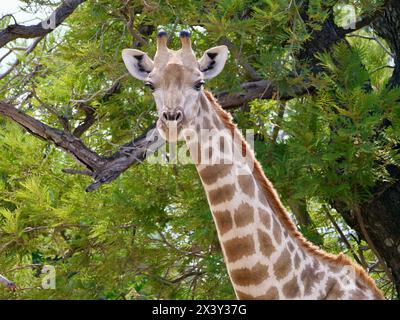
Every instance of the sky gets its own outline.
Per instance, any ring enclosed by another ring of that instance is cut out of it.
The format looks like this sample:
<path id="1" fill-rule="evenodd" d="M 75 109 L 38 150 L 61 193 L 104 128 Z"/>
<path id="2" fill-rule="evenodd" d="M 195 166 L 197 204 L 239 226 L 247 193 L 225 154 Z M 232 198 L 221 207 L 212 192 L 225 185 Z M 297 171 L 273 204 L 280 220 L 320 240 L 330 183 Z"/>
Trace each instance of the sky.
<path id="1" fill-rule="evenodd" d="M 42 19 L 46 18 L 46 13 L 38 13 L 32 14 L 21 11 L 20 7 L 25 5 L 21 1 L 17 0 L 0 0 L 0 18 L 7 14 L 13 14 L 19 24 L 24 24 L 26 25 L 38 23 Z M 0 73 L 6 69 L 8 64 L 12 63 L 15 59 L 15 55 L 10 55 L 0 63 Z M 4 49 L 0 49 L 0 58 L 9 51 L 3 48 Z M 32 41 L 27 40 L 28 43 Z"/>
<path id="2" fill-rule="evenodd" d="M 20 7 L 24 5 L 21 1 L 17 0 L 0 0 L 0 17 L 1 17 L 6 14 L 13 14 L 16 18 L 18 22 L 19 23 L 23 24 L 27 22 L 32 22 L 32 19 L 36 19 L 36 15 L 28 14 L 30 13 L 21 12 Z M 39 13 L 39 18 L 45 18 L 45 16 L 40 16 L 40 14 Z"/>
<path id="3" fill-rule="evenodd" d="M 3 15 L 9 13 L 13 13 L 19 10 L 18 9 L 18 8 L 20 1 L 16 0 L 1 0 L 0 13 L 0 15 Z"/>

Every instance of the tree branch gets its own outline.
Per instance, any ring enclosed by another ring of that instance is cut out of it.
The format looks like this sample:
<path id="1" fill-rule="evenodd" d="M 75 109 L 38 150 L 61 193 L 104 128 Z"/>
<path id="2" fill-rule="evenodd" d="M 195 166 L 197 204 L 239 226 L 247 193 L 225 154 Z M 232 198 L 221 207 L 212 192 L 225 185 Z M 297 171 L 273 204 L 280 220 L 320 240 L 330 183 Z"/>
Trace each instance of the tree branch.
<path id="1" fill-rule="evenodd" d="M 134 26 L 134 20 L 135 14 L 132 8 L 128 7 L 128 2 L 120 11 L 126 21 L 126 25 L 128 30 L 132 36 L 133 38 L 133 47 L 138 47 L 140 46 L 147 45 L 147 41 L 143 38 L 139 31 L 136 30 Z"/>
<path id="2" fill-rule="evenodd" d="M 260 80 L 261 78 L 260 76 L 254 68 L 244 59 L 240 53 L 240 52 L 236 47 L 228 38 L 224 37 L 223 38 L 219 40 L 220 44 L 226 45 L 237 61 L 245 70 L 248 73 L 252 80 Z"/>
<path id="3" fill-rule="evenodd" d="M 347 248 L 352 254 L 354 258 L 357 262 L 359 264 L 365 269 L 369 268 L 368 267 L 368 264 L 356 254 L 352 247 L 350 243 L 347 239 L 343 232 L 331 214 L 329 208 L 325 205 L 323 205 L 323 210 L 335 229 L 338 233 L 340 238 L 343 242 Z"/>
<path id="4" fill-rule="evenodd" d="M 0 274 L 0 284 L 3 285 L 12 291 L 15 291 L 17 288 L 15 284 L 16 283 L 14 283 L 6 278 Z"/>
<path id="5" fill-rule="evenodd" d="M 246 82 L 241 85 L 241 91 L 236 93 L 224 92 L 217 94 L 216 97 L 219 102 L 223 108 L 227 110 L 239 107 L 255 99 L 277 99 L 278 95 L 278 88 L 274 85 L 272 81 L 268 80 L 260 80 L 256 81 L 252 81 Z M 314 88 L 310 86 L 303 86 L 301 87 L 295 87 L 291 89 L 291 92 L 284 95 L 280 95 L 279 98 L 282 101 L 286 101 L 298 96 L 313 92 Z"/>
<path id="6" fill-rule="evenodd" d="M 93 95 L 89 98 L 84 100 L 79 100 L 73 101 L 77 104 L 73 105 L 83 111 L 86 115 L 85 119 L 78 125 L 73 132 L 73 135 L 79 138 L 86 131 L 95 123 L 96 119 L 96 109 L 88 105 L 91 101 L 97 97 L 103 91 L 99 91 Z M 127 74 L 120 77 L 114 82 L 110 88 L 106 90 L 100 100 L 104 103 L 108 101 L 110 97 L 119 91 L 121 87 L 121 80 L 127 76 Z"/>
<path id="7" fill-rule="evenodd" d="M 83 134 L 86 131 L 95 123 L 96 119 L 95 115 L 96 111 L 95 109 L 89 106 L 83 105 L 79 106 L 79 108 L 85 112 L 86 116 L 84 120 L 77 126 L 73 132 L 73 135 L 78 138 L 80 138 Z"/>
<path id="8" fill-rule="evenodd" d="M 399 0 L 385 0 L 385 1 L 382 6 L 381 6 L 371 15 L 365 16 L 354 23 L 356 24 L 339 28 L 339 32 L 343 35 L 346 35 L 353 32 L 361 29 L 369 25 L 381 16 L 385 9 L 394 2 Z"/>
<path id="9" fill-rule="evenodd" d="M 105 164 L 105 159 L 88 148 L 77 138 L 71 134 L 51 127 L 39 121 L 15 108 L 15 107 L 5 102 L 0 101 L 0 115 L 1 115 L 12 120 L 20 125 L 33 135 L 43 140 L 51 142 L 62 149 L 74 155 L 77 160 L 93 172 Z"/>
<path id="10" fill-rule="evenodd" d="M 63 23 L 66 18 L 72 14 L 79 5 L 87 0 L 65 0 L 53 13 L 51 17 L 47 20 L 39 23 L 35 25 L 25 26 L 15 23 L 0 31 L 0 48 L 5 46 L 9 42 L 19 38 L 26 38 L 24 39 L 42 37 L 53 31 L 57 27 L 62 23 Z M 54 22 L 54 25 L 51 24 Z"/>
<path id="11" fill-rule="evenodd" d="M 390 50 L 386 48 L 382 42 L 375 36 L 367 36 L 355 34 L 353 35 L 348 35 L 348 37 L 356 37 L 368 40 L 372 40 L 376 42 L 385 52 L 387 54 L 392 58 L 395 59 L 395 54 L 391 52 L 390 51 Z"/>
<path id="12" fill-rule="evenodd" d="M 0 80 L 7 76 L 8 75 L 20 64 L 20 60 L 17 58 L 7 70 L 0 74 Z M 38 37 L 40 38 L 36 38 L 32 44 L 28 47 L 24 53 L 25 56 L 29 55 L 36 47 L 43 38 L 44 37 Z"/>
<path id="13" fill-rule="evenodd" d="M 382 266 L 389 280 L 393 282 L 394 281 L 393 276 L 386 263 L 384 259 L 383 260 L 379 252 L 376 248 L 366 228 L 358 205 L 357 204 L 353 210 L 353 213 L 356 219 L 361 231 L 364 238 Z"/>
<path id="14" fill-rule="evenodd" d="M 49 141 L 74 156 L 76 160 L 90 171 L 94 181 L 87 189 L 88 192 L 98 189 L 103 184 L 112 182 L 132 165 L 144 161 L 146 157 L 154 153 L 164 142 L 157 130 L 154 123 L 139 137 L 121 146 L 117 152 L 110 157 L 103 157 L 90 149 L 75 135 L 49 126 L 24 113 L 8 103 L 0 101 L 0 115 L 12 120 L 20 125 L 33 135 L 46 141 Z M 223 93 L 217 96 L 222 106 L 227 109 L 238 107 L 256 98 L 263 99 L 272 99 L 276 98 L 276 88 L 270 81 L 263 80 L 254 82 L 247 82 L 242 85 L 243 92 L 233 94 Z M 107 99 L 107 97 L 117 90 L 119 85 L 114 84 L 106 93 L 103 99 Z M 89 175 L 89 171 L 85 171 L 85 174 Z M 76 101 L 79 103 L 88 101 Z"/>
<path id="15" fill-rule="evenodd" d="M 120 147 L 118 151 L 112 156 L 107 158 L 99 155 L 83 144 L 81 140 L 72 134 L 52 128 L 25 114 L 9 104 L 0 101 L 0 114 L 18 123 L 32 134 L 52 143 L 71 154 L 92 173 L 94 181 L 87 189 L 88 193 L 100 187 L 103 183 L 108 183 L 114 180 L 132 165 L 143 161 L 148 156 L 156 151 L 164 142 L 159 135 L 154 123 L 139 137 Z M 298 87 L 292 88 L 291 92 L 283 96 L 278 92 L 278 88 L 269 80 L 260 80 L 242 83 L 240 92 L 232 93 L 224 92 L 216 95 L 216 97 L 223 108 L 228 109 L 239 107 L 255 99 L 276 99 L 279 95 L 279 99 L 284 101 L 302 95 L 313 92 L 314 88 L 306 85 Z M 326 21 L 327 27 L 322 28 L 320 32 L 314 33 L 308 44 L 311 49 L 303 52 L 305 60 L 313 57 L 316 52 L 328 49 L 334 44 L 341 40 L 331 21 Z M 81 129 L 77 130 L 76 134 L 78 137 L 81 133 Z M 85 104 L 87 100 L 74 102 Z M 326 38 L 330 39 L 322 43 L 320 40 Z M 86 128 L 90 123 L 90 118 L 89 121 L 82 130 Z"/>
<path id="16" fill-rule="evenodd" d="M 109 183 L 116 179 L 122 173 L 126 171 L 131 165 L 140 163 L 153 153 L 164 144 L 164 142 L 158 132 L 158 131 L 153 123 L 141 136 L 126 144 L 120 147 L 118 151 L 111 157 L 106 159 L 106 164 L 94 173 L 94 182 L 85 190 L 88 192 L 94 191 L 104 184 Z"/>

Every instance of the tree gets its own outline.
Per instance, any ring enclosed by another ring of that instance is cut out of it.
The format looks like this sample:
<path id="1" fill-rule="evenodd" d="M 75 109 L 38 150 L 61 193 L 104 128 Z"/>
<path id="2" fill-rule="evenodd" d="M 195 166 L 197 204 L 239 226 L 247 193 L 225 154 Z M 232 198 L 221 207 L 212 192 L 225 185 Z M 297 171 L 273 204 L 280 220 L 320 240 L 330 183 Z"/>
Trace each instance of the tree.
<path id="1" fill-rule="evenodd" d="M 24 10 L 33 11 L 49 6 L 53 8 L 57 28 L 48 28 L 49 23 L 21 26 L 10 16 L 1 19 L 0 43 L 8 57 L 15 54 L 15 61 L 0 70 L 0 149 L 0 272 L 17 284 L 31 289 L 12 293 L 24 297 L 69 297 L 68 288 L 76 288 L 75 298 L 132 298 L 139 297 L 198 298 L 233 298 L 206 201 L 195 171 L 191 166 L 165 166 L 145 161 L 161 144 L 153 123 L 155 116 L 151 97 L 141 86 L 128 77 L 120 57 L 122 48 L 138 47 L 152 54 L 157 27 L 162 26 L 171 34 L 189 27 L 198 53 L 215 44 L 227 44 L 231 53 L 231 59 L 222 75 L 208 83 L 223 107 L 230 110 L 240 127 L 256 129 L 256 154 L 305 235 L 328 251 L 348 253 L 369 271 L 390 299 L 400 293 L 399 172 L 398 140 L 400 67 L 399 22 L 400 4 L 396 1 L 174 1 L 163 2 L 145 1 L 42 1 L 26 0 Z M 45 264 L 56 265 L 58 289 L 49 293 L 38 288 L 41 278 L 40 271 Z M 359 19 L 347 26 L 346 8 L 352 8 Z M 0 297 L 11 294 L 0 290 Z M 178 40 L 171 37 L 171 47 Z M 22 132 L 14 123 L 27 130 Z"/>

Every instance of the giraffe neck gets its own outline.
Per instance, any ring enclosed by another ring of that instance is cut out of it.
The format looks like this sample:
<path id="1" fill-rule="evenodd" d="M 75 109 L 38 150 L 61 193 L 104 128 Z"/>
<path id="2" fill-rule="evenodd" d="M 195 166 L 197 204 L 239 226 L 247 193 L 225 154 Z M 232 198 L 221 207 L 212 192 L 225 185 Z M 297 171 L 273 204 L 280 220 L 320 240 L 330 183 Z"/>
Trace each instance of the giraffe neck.
<path id="1" fill-rule="evenodd" d="M 363 281 L 358 281 L 359 286 L 349 285 L 352 291 L 343 289 L 343 275 L 349 270 L 340 266 L 355 266 L 341 256 L 333 257 L 320 252 L 305 241 L 290 221 L 279 201 L 272 186 L 262 173 L 258 163 L 241 135 L 231 121 L 229 116 L 216 102 L 210 93 L 204 92 L 199 101 L 199 114 L 193 126 L 197 138 L 185 137 L 189 149 L 196 166 L 209 202 L 228 272 L 236 294 L 239 299 L 295 299 L 350 298 L 354 295 L 367 298 L 373 296 L 374 290 L 366 290 L 367 286 Z M 246 158 L 242 157 L 246 150 Z"/>

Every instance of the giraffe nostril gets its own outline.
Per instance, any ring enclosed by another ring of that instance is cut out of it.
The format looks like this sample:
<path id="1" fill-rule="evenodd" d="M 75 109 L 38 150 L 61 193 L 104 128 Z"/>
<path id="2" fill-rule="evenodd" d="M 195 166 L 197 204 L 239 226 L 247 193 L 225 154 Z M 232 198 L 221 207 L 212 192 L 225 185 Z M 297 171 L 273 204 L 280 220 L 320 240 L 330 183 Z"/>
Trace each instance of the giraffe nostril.
<path id="1" fill-rule="evenodd" d="M 175 112 L 163 112 L 162 115 L 162 119 L 165 123 L 166 122 L 172 121 L 181 122 L 183 118 L 183 114 L 182 111 L 177 111 Z"/>
<path id="2" fill-rule="evenodd" d="M 164 122 L 170 121 L 169 120 L 169 116 L 167 112 L 163 112 L 162 114 L 162 118 Z"/>
<path id="3" fill-rule="evenodd" d="M 182 121 L 183 117 L 183 115 L 181 111 L 177 111 L 175 117 L 175 121 L 180 122 Z"/>

